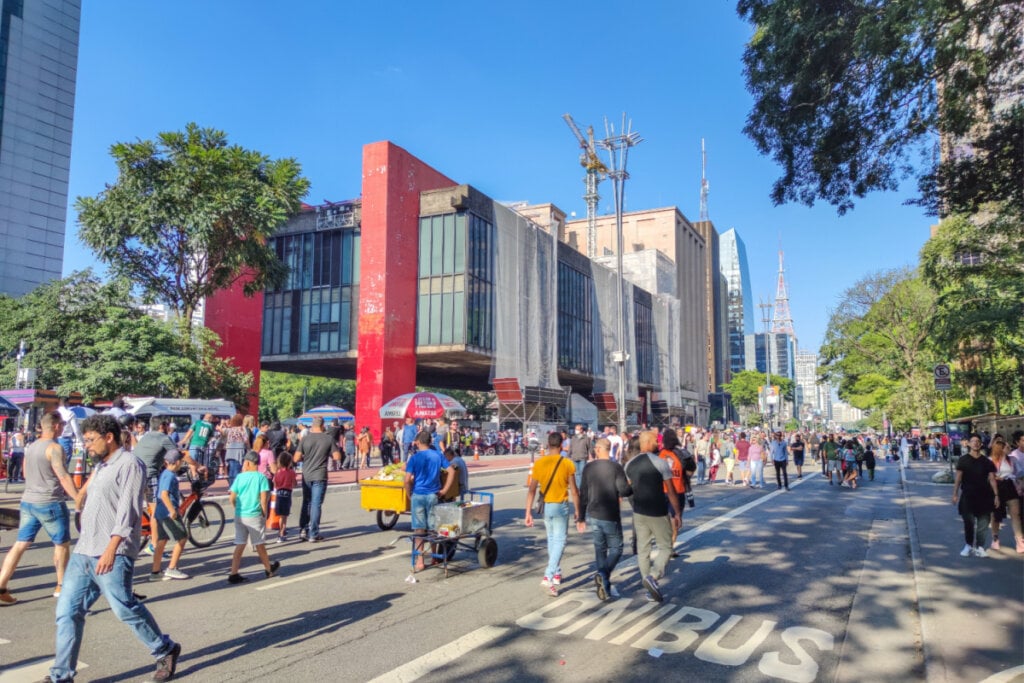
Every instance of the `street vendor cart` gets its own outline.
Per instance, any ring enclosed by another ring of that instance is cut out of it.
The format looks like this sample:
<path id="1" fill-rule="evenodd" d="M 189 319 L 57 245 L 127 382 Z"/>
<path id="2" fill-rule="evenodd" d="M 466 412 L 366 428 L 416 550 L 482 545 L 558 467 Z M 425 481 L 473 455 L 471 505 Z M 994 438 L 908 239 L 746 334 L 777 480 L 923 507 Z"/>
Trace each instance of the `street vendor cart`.
<path id="1" fill-rule="evenodd" d="M 361 504 L 363 509 L 377 513 L 377 525 L 382 530 L 390 530 L 396 525 L 400 514 L 410 512 L 410 500 L 405 487 L 404 477 L 400 473 L 392 479 L 369 478 L 359 481 Z"/>
<path id="2" fill-rule="evenodd" d="M 498 543 L 491 537 L 494 493 L 482 491 L 466 491 L 462 501 L 437 504 L 434 508 L 435 528 L 429 530 L 425 536 L 410 535 L 406 536 L 412 543 L 411 564 L 415 568 L 419 555 L 431 558 L 434 565 L 440 565 L 448 577 L 448 563 L 459 549 L 475 552 L 480 566 L 487 568 L 493 567 L 497 559 Z M 423 550 L 417 550 L 417 541 L 423 541 Z"/>

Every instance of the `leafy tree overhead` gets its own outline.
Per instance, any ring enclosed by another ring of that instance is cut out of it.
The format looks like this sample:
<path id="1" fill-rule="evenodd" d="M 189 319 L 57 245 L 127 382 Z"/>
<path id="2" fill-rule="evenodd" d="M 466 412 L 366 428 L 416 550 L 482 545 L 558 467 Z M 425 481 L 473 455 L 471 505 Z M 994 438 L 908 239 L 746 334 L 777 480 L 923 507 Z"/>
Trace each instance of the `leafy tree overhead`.
<path id="1" fill-rule="evenodd" d="M 147 301 L 163 303 L 176 313 L 189 339 L 193 314 L 202 299 L 244 277 L 247 295 L 282 282 L 287 270 L 266 242 L 289 215 L 297 212 L 310 184 L 293 158 L 273 160 L 256 151 L 229 144 L 225 133 L 192 124 L 182 132 L 162 132 L 156 140 L 115 143 L 110 150 L 118 169 L 118 179 L 95 197 L 79 197 L 75 205 L 79 213 L 80 236 L 115 277 L 121 277 L 140 288 Z"/>
<path id="2" fill-rule="evenodd" d="M 764 385 L 765 373 L 754 370 L 746 370 L 733 374 L 731 382 L 723 385 L 723 389 L 732 395 L 732 403 L 738 407 L 748 407 L 757 405 L 759 400 L 759 388 Z M 779 386 L 780 393 L 791 400 L 795 385 L 793 381 L 785 377 L 774 375 L 770 375 L 772 386 Z"/>
<path id="3" fill-rule="evenodd" d="M 776 203 L 796 201 L 810 205 L 820 199 L 833 204 L 841 214 L 853 207 L 853 200 L 875 190 L 893 190 L 911 171 L 916 155 L 929 156 L 937 132 L 952 140 L 985 135 L 984 126 L 995 120 L 1000 104 L 1020 98 L 1020 74 L 1024 69 L 1024 5 L 1016 0 L 975 0 L 967 3 L 938 0 L 836 0 L 738 0 L 737 12 L 755 27 L 743 58 L 747 83 L 756 100 L 745 130 L 763 154 L 770 154 L 783 169 L 770 194 Z"/>

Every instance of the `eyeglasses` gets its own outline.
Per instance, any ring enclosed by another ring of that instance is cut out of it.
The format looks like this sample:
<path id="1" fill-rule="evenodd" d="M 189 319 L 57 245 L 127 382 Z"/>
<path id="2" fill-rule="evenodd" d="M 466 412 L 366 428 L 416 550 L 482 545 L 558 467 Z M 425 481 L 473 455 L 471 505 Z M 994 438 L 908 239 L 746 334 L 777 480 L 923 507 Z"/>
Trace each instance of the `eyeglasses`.
<path id="1" fill-rule="evenodd" d="M 105 439 L 101 436 L 94 437 L 83 437 L 83 444 L 89 445 L 97 441 L 102 441 Z"/>

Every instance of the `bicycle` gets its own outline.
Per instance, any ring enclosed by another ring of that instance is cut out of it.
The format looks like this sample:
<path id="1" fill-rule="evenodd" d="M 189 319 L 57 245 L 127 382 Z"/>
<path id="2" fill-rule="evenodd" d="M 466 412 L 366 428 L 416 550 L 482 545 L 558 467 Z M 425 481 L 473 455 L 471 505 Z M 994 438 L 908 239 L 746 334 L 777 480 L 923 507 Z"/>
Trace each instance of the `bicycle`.
<path id="1" fill-rule="evenodd" d="M 203 478 L 194 478 L 189 472 L 188 479 L 192 491 L 182 501 L 178 508 L 178 514 L 184 525 L 189 542 L 194 546 L 200 548 L 209 547 L 219 539 L 225 527 L 225 515 L 222 507 L 214 501 L 202 500 L 202 492 L 213 482 Z M 142 547 L 146 544 L 152 533 L 151 519 L 148 504 L 143 508 L 141 524 Z M 77 531 L 81 533 L 80 511 L 75 511 L 75 526 Z"/>

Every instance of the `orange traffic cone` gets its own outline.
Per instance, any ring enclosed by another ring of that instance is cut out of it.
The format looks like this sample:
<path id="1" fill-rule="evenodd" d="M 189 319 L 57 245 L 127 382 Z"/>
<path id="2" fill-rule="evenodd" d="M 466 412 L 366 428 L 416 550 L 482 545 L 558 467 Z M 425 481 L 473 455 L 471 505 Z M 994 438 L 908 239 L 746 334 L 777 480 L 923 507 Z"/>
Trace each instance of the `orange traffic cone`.
<path id="1" fill-rule="evenodd" d="M 77 488 L 81 488 L 84 483 L 84 457 L 80 455 L 75 457 L 75 463 L 74 470 L 72 474 L 74 483 Z"/>
<path id="2" fill-rule="evenodd" d="M 479 448 L 477 445 L 474 450 L 474 455 L 473 460 L 475 461 L 479 461 L 480 457 L 479 456 Z"/>

